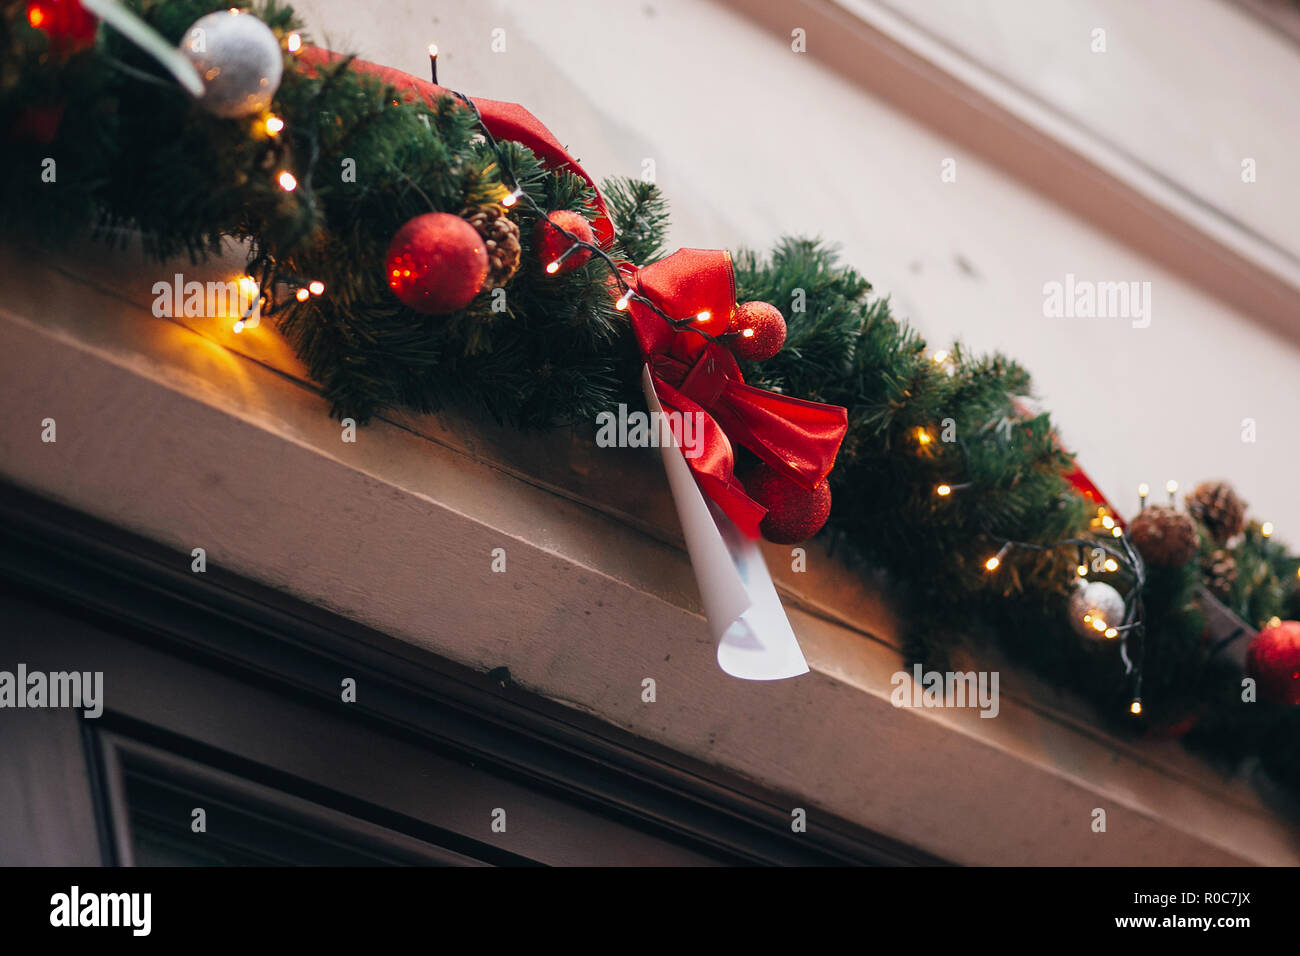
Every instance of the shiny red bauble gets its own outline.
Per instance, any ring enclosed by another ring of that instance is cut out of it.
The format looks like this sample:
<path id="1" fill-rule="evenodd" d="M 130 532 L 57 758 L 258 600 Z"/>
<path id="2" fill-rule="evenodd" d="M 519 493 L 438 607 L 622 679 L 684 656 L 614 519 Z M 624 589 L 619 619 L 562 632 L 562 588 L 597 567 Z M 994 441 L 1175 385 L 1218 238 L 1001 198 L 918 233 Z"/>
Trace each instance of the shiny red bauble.
<path id="1" fill-rule="evenodd" d="M 399 229 L 389 246 L 386 259 L 386 275 L 390 287 L 399 300 L 412 309 L 425 314 L 444 315 L 465 308 L 481 290 L 488 273 L 489 260 L 483 239 L 469 223 L 457 216 L 446 213 L 428 213 L 413 218 Z"/>
<path id="2" fill-rule="evenodd" d="M 1260 699 L 1300 707 L 1300 621 L 1285 621 L 1259 632 L 1249 645 L 1246 662 L 1248 674 L 1256 681 Z"/>
<path id="3" fill-rule="evenodd" d="M 787 329 L 783 315 L 774 305 L 759 301 L 751 301 L 739 305 L 734 312 L 727 331 L 730 335 L 727 342 L 734 354 L 739 358 L 750 361 L 762 361 L 777 355 L 784 343 Z"/>
<path id="4" fill-rule="evenodd" d="M 566 210 L 548 212 L 547 219 L 538 221 L 534 231 L 534 243 L 537 257 L 549 274 L 563 274 L 578 268 L 590 259 L 592 252 L 588 249 L 575 246 L 574 240 L 559 229 L 564 230 L 581 241 L 590 243 L 594 242 L 594 234 L 588 221 L 580 213 Z"/>
<path id="5" fill-rule="evenodd" d="M 831 494 L 828 482 L 824 479 L 811 489 L 801 486 L 765 463 L 760 463 L 747 471 L 742 479 L 747 495 L 769 510 L 760 524 L 760 531 L 766 539 L 778 544 L 795 544 L 810 538 L 822 528 L 829 516 L 831 507 Z"/>

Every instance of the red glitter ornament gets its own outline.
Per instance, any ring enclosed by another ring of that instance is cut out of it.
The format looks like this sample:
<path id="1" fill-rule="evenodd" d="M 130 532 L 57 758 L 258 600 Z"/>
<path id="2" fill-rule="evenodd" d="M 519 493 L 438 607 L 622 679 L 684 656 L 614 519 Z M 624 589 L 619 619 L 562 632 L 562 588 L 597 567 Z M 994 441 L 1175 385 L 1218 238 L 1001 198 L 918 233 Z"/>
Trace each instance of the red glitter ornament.
<path id="1" fill-rule="evenodd" d="M 1260 632 L 1252 641 L 1247 651 L 1247 671 L 1256 682 L 1262 699 L 1292 706 L 1300 706 L 1300 621 L 1285 621 Z"/>
<path id="2" fill-rule="evenodd" d="M 824 479 L 810 490 L 799 485 L 765 463 L 758 463 L 742 479 L 747 494 L 769 511 L 760 524 L 760 531 L 766 539 L 778 544 L 795 544 L 810 538 L 820 530 L 829 516 L 831 505 L 831 494 L 828 482 Z"/>
<path id="3" fill-rule="evenodd" d="M 414 310 L 425 314 L 444 315 L 465 308 L 481 290 L 488 273 L 489 261 L 483 239 L 469 223 L 457 216 L 446 213 L 427 213 L 411 219 L 395 235 L 387 252 L 386 267 L 389 286 L 401 301 Z"/>
<path id="4" fill-rule="evenodd" d="M 594 242 L 594 234 L 589 223 L 580 213 L 566 210 L 548 212 L 547 220 L 539 220 L 534 230 L 534 241 L 539 259 L 545 266 L 547 273 L 562 274 L 572 271 L 588 261 L 591 255 L 590 249 L 578 247 L 574 249 L 574 241 L 554 227 L 558 226 L 584 242 Z"/>
<path id="5" fill-rule="evenodd" d="M 26 7 L 26 19 L 30 26 L 43 32 L 49 37 L 51 50 L 57 55 L 64 56 L 93 46 L 98 26 L 98 19 L 83 7 L 79 0 L 31 0 Z"/>
<path id="6" fill-rule="evenodd" d="M 733 336 L 727 340 L 733 353 L 739 358 L 750 361 L 762 361 L 773 357 L 779 352 L 784 343 L 786 335 L 786 323 L 780 310 L 767 302 L 753 301 L 738 305 L 726 331 Z"/>

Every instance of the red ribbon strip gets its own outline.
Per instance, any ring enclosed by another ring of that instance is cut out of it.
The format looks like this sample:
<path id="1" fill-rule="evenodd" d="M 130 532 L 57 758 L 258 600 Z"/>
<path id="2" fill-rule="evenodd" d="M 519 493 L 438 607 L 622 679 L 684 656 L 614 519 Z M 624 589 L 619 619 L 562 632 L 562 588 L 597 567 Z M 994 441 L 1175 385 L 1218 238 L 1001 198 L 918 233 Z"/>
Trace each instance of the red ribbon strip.
<path id="1" fill-rule="evenodd" d="M 599 244 L 606 247 L 613 242 L 614 229 L 605 204 L 594 181 L 576 162 L 554 136 L 535 116 L 518 104 L 474 97 L 473 102 L 479 111 L 485 125 L 495 138 L 520 142 L 546 161 L 552 170 L 566 168 L 585 180 L 595 192 L 593 207 L 596 213 L 591 225 Z M 359 73 L 370 75 L 393 87 L 408 100 L 422 100 L 432 106 L 441 96 L 455 96 L 453 91 L 393 68 L 354 58 L 350 67 Z M 314 68 L 335 63 L 345 58 L 341 55 L 316 46 L 308 45 L 303 47 L 297 58 L 304 65 Z"/>

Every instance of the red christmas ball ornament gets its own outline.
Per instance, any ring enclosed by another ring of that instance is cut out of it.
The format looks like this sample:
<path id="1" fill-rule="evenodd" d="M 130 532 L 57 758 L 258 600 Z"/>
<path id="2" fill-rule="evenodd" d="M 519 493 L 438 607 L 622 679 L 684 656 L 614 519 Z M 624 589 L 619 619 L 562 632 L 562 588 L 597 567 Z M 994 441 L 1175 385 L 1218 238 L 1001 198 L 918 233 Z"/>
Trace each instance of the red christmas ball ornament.
<path id="1" fill-rule="evenodd" d="M 728 341 L 732 351 L 739 358 L 750 361 L 762 361 L 777 355 L 784 343 L 787 329 L 783 315 L 774 305 L 760 301 L 752 301 L 738 305 L 726 331 L 733 336 Z"/>
<path id="2" fill-rule="evenodd" d="M 444 315 L 465 308 L 481 290 L 488 273 L 489 261 L 483 238 L 469 223 L 457 216 L 446 213 L 428 213 L 413 218 L 399 229 L 389 246 L 386 259 L 388 283 L 398 299 L 414 310 L 425 314 Z"/>
<path id="3" fill-rule="evenodd" d="M 574 246 L 574 241 L 563 233 L 560 228 L 584 242 L 594 242 L 594 234 L 588 221 L 578 212 L 566 210 L 548 212 L 546 220 L 539 220 L 535 228 L 534 241 L 539 259 L 549 274 L 564 274 L 577 268 L 589 260 L 592 252 L 588 249 Z"/>
<path id="4" fill-rule="evenodd" d="M 1285 621 L 1259 632 L 1247 650 L 1247 671 L 1256 682 L 1262 699 L 1294 706 L 1300 706 L 1300 621 Z"/>
<path id="5" fill-rule="evenodd" d="M 831 494 L 828 482 L 825 478 L 810 490 L 796 483 L 765 463 L 760 463 L 748 472 L 742 480 L 747 494 L 769 511 L 760 523 L 760 531 L 766 539 L 778 544 L 796 544 L 813 536 L 822 528 L 830 514 Z"/>
<path id="6" fill-rule="evenodd" d="M 30 0 L 26 7 L 26 18 L 30 26 L 43 32 L 50 38 L 50 47 L 53 52 L 61 56 L 73 53 L 93 45 L 98 27 L 98 19 L 83 7 L 79 0 Z"/>

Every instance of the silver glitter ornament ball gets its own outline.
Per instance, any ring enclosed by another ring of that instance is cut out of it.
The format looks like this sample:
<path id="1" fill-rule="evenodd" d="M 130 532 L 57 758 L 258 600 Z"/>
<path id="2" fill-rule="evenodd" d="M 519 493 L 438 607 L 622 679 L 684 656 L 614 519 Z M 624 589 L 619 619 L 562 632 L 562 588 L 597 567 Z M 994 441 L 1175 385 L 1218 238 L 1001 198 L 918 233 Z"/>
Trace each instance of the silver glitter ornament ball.
<path id="1" fill-rule="evenodd" d="M 240 117 L 267 110 L 279 85 L 283 69 L 283 56 L 279 41 L 267 25 L 251 14 L 226 10 L 205 15 L 196 21 L 181 40 L 180 49 L 193 63 L 205 85 L 205 92 L 199 102 L 209 111 L 222 117 Z"/>
<path id="2" fill-rule="evenodd" d="M 1098 629 L 1095 622 L 1100 621 L 1108 627 L 1117 627 L 1124 621 L 1125 603 L 1119 592 L 1110 585 L 1099 581 L 1080 583 L 1069 599 L 1068 611 L 1071 626 L 1082 636 L 1094 639 L 1105 639 L 1105 628 Z"/>

